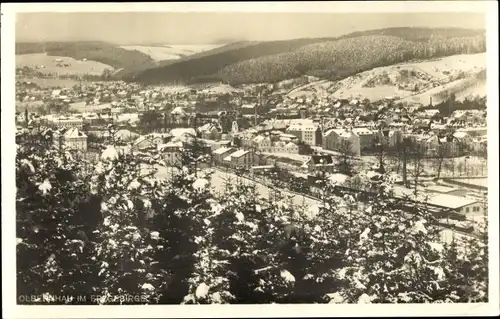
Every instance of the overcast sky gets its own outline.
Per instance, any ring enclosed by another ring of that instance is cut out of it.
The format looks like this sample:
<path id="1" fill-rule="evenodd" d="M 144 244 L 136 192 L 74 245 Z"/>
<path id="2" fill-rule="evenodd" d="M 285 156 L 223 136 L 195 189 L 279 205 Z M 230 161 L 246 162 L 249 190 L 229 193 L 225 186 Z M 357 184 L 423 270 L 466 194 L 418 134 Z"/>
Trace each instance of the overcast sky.
<path id="1" fill-rule="evenodd" d="M 366 14 L 316 13 L 154 13 L 138 12 L 140 13 L 23 13 L 17 15 L 16 28 L 16 40 L 20 42 L 25 41 L 50 41 L 99 40 L 122 44 L 143 44 L 152 42 L 170 44 L 209 44 L 217 42 L 228 42 L 240 40 L 253 40 L 258 41 L 313 37 L 325 37 L 336 36 L 355 31 L 392 27 L 458 27 L 480 29 L 485 29 L 485 18 L 483 14 L 465 13 L 392 13 L 388 14 L 374 13 Z"/>

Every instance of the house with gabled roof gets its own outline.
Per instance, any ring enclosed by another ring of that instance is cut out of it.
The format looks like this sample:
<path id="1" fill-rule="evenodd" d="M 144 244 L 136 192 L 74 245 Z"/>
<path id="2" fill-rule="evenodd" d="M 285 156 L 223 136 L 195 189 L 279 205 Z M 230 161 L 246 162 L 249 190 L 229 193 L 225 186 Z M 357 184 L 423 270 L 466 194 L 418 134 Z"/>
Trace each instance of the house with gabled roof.
<path id="1" fill-rule="evenodd" d="M 272 144 L 272 142 L 269 136 L 268 136 L 259 135 L 254 138 L 253 137 L 252 143 L 253 147 L 257 148 L 259 151 L 264 152 L 271 152 Z"/>
<path id="2" fill-rule="evenodd" d="M 303 167 L 307 168 L 310 173 L 321 172 L 333 172 L 335 168 L 335 163 L 333 157 L 330 155 L 311 155 L 309 159 L 304 163 Z"/>
<path id="3" fill-rule="evenodd" d="M 77 128 L 75 127 L 67 130 L 63 135 L 64 147 L 71 150 L 75 150 L 83 152 L 87 152 L 87 135 L 86 135 Z"/>
<path id="4" fill-rule="evenodd" d="M 394 147 L 403 141 L 403 134 L 401 130 L 397 129 L 392 129 L 382 128 L 377 131 L 376 135 L 379 141 L 381 142 L 388 147 Z"/>
<path id="5" fill-rule="evenodd" d="M 241 168 L 250 169 L 253 163 L 253 159 L 252 154 L 250 151 L 245 151 L 247 150 L 240 149 L 227 155 L 223 160 L 223 162 L 227 164 L 231 167 L 235 169 L 237 168 Z"/>
<path id="6" fill-rule="evenodd" d="M 182 163 L 182 155 L 183 143 L 181 142 L 168 142 L 170 143 L 162 144 L 158 144 L 157 147 L 158 152 L 164 160 L 167 165 L 175 166 L 179 167 Z"/>
<path id="7" fill-rule="evenodd" d="M 235 151 L 234 148 L 228 147 L 221 147 L 213 151 L 213 161 L 217 164 L 221 164 L 223 163 L 225 158 L 229 155 Z"/>
<path id="8" fill-rule="evenodd" d="M 446 194 L 440 194 L 430 198 L 427 202 L 428 204 L 441 207 L 448 210 L 460 213 L 464 215 L 470 213 L 482 214 L 483 208 L 480 202 L 474 199 L 465 197 Z"/>

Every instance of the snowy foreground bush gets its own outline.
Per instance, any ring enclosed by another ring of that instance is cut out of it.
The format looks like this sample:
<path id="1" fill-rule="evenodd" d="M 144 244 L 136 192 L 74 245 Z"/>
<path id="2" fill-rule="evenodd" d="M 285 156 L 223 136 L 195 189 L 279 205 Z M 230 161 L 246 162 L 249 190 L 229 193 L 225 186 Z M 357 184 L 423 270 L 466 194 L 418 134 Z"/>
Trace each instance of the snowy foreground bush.
<path id="1" fill-rule="evenodd" d="M 147 304 L 163 303 L 192 304 L 254 303 L 366 303 L 487 302 L 487 236 L 446 245 L 441 242 L 434 218 L 424 210 L 418 209 L 411 213 L 400 211 L 397 204 L 382 193 L 365 206 L 365 212 L 354 209 L 355 199 L 348 195 L 343 198 L 327 195 L 313 217 L 307 208 L 295 206 L 276 189 L 266 198 L 240 180 L 228 183 L 223 194 L 216 194 L 210 187 L 210 174 L 194 170 L 189 160 L 181 171 L 167 180 L 159 181 L 150 176 L 141 175 L 140 164 L 133 155 L 118 155 L 109 150 L 97 164 L 75 159 L 68 153 L 50 149 L 19 147 L 16 163 L 17 203 L 17 295 L 22 296 L 45 296 L 28 303 Z M 71 297 L 63 300 L 56 297 L 62 295 Z"/>

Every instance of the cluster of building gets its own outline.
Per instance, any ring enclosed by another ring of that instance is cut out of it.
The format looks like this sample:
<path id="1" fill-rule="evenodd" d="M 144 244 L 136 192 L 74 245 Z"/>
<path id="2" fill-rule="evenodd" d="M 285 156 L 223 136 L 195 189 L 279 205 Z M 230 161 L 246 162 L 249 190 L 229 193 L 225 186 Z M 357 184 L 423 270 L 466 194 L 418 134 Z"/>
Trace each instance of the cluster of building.
<path id="1" fill-rule="evenodd" d="M 94 82 L 61 89 L 44 89 L 28 82 L 18 82 L 16 89 L 17 100 L 21 102 L 41 101 L 46 104 L 53 102 L 67 104 L 71 113 L 63 115 L 57 114 L 40 115 L 35 112 L 28 114 L 21 112 L 16 115 L 18 123 L 38 122 L 61 130 L 71 148 L 86 151 L 88 146 L 82 141 L 89 132 L 102 131 L 105 135 L 107 126 L 112 123 L 121 129 L 124 140 L 130 140 L 137 149 L 163 146 L 158 149 L 171 154 L 181 147 L 178 141 L 170 141 L 177 135 L 176 130 L 190 130 L 189 135 L 209 141 L 230 141 L 236 155 L 226 154 L 220 162 L 246 166 L 256 162 L 253 157 L 255 153 L 270 154 L 312 154 L 312 148 L 340 152 L 349 151 L 350 155 L 359 156 L 371 153 L 377 145 L 382 144 L 394 149 L 404 138 L 409 138 L 420 144 L 431 157 L 445 147 L 448 156 L 461 155 L 462 151 L 485 152 L 487 144 L 485 120 L 485 110 L 455 111 L 449 118 L 442 118 L 437 109 L 422 108 L 422 105 L 396 105 L 391 97 L 373 103 L 366 99 L 339 99 L 330 94 L 314 94 L 304 97 L 287 94 L 261 94 L 278 90 L 285 84 L 236 88 L 224 84 L 206 89 L 152 87 L 142 87 L 134 83 L 116 82 Z M 150 124 L 153 133 L 140 136 L 138 125 L 149 110 L 161 115 Z"/>

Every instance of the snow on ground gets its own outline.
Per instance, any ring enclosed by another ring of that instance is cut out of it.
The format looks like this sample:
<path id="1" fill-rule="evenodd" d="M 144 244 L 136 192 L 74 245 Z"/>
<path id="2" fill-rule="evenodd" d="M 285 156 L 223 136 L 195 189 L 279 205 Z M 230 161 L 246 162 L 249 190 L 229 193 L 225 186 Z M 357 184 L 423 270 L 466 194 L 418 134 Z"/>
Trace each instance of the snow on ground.
<path id="1" fill-rule="evenodd" d="M 356 97 L 362 99 L 366 98 L 372 101 L 376 101 L 384 98 L 388 96 L 403 96 L 409 95 L 409 92 L 397 89 L 397 87 L 391 86 L 378 86 L 374 88 L 365 87 L 361 87 L 361 84 L 350 88 L 342 88 L 338 90 L 332 94 L 335 98 L 343 99 Z"/>
<path id="2" fill-rule="evenodd" d="M 454 177 L 466 177 L 467 175 L 471 177 L 483 176 L 487 176 L 488 172 L 487 163 L 486 159 L 476 156 L 469 156 L 468 159 L 464 156 L 444 160 L 441 170 L 441 177 L 445 177 L 449 178 Z M 427 173 L 431 174 L 435 174 L 437 170 L 436 167 L 436 159 L 425 159 L 422 165 Z M 363 162 L 370 163 L 377 163 L 378 161 L 377 156 L 366 155 L 361 157 Z M 392 165 L 394 170 L 397 165 L 397 161 L 394 157 L 387 160 L 385 164 Z M 454 164 L 454 171 L 451 170 L 449 166 L 450 162 Z"/>
<path id="3" fill-rule="evenodd" d="M 178 54 L 174 54 L 170 48 L 163 47 L 149 46 L 121 46 L 122 49 L 133 51 L 138 51 L 150 56 L 153 60 L 157 61 L 168 60 L 174 60 L 179 59 L 183 57 Z"/>
<path id="4" fill-rule="evenodd" d="M 179 172 L 178 168 L 172 167 L 167 167 L 158 165 L 154 165 L 154 169 L 158 170 L 157 171 L 154 176 L 155 178 L 162 179 L 167 179 L 171 177 L 173 173 Z M 151 165 L 143 165 L 141 169 L 141 174 L 146 174 L 152 171 Z"/>
<path id="5" fill-rule="evenodd" d="M 203 45 L 175 45 L 153 46 L 121 46 L 121 48 L 128 50 L 135 50 L 143 53 L 149 55 L 152 59 L 156 61 L 169 60 L 175 60 L 180 59 L 183 57 L 210 50 L 215 49 L 221 45 Z"/>
<path id="6" fill-rule="evenodd" d="M 80 74 L 101 75 L 105 69 L 114 69 L 110 66 L 96 61 L 86 61 L 76 60 L 69 57 L 53 56 L 49 56 L 45 53 L 38 53 L 34 54 L 24 54 L 16 55 L 15 62 L 17 68 L 28 67 L 35 69 L 38 65 L 39 69 L 37 70 L 43 73 L 72 74 Z M 68 67 L 58 67 L 55 59 L 59 59 L 63 61 L 62 63 L 67 63 L 71 65 Z"/>
<path id="7" fill-rule="evenodd" d="M 454 235 L 455 237 L 455 239 L 467 239 L 469 236 L 459 233 L 449 229 L 443 229 L 441 232 L 441 240 L 445 243 L 449 244 L 452 242 L 453 238 Z"/>
<path id="8" fill-rule="evenodd" d="M 23 112 L 27 109 L 30 113 L 39 111 L 40 108 L 46 104 L 42 101 L 31 101 L 27 102 L 17 101 L 15 103 L 16 108 L 16 112 Z"/>
<path id="9" fill-rule="evenodd" d="M 456 181 L 469 184 L 485 187 L 488 187 L 488 178 L 461 178 L 459 179 L 455 179 Z"/>
<path id="10" fill-rule="evenodd" d="M 324 149 L 323 147 L 319 146 L 312 146 L 311 148 L 317 152 L 331 155 L 336 156 L 341 156 L 343 155 L 339 152 L 331 150 Z M 357 162 L 360 160 L 366 162 L 373 163 L 377 163 L 376 157 L 372 157 L 364 156 L 363 157 L 351 156 L 352 159 Z"/>
<path id="11" fill-rule="evenodd" d="M 484 82 L 482 81 L 475 84 L 462 89 L 463 85 L 466 85 L 470 80 L 469 78 L 465 78 L 448 83 L 431 89 L 427 91 L 420 94 L 407 96 L 401 100 L 405 101 L 419 103 L 424 104 L 429 103 L 431 96 L 433 103 L 437 104 L 443 102 L 444 99 L 441 93 L 446 91 L 449 92 L 454 93 L 461 99 L 471 95 L 485 95 L 486 91 L 486 87 Z"/>
<path id="12" fill-rule="evenodd" d="M 227 182 L 233 183 L 239 180 L 246 185 L 257 184 L 257 191 L 260 196 L 268 197 L 270 194 L 270 188 L 260 183 L 255 182 L 247 178 L 239 177 L 232 173 L 222 171 L 218 169 L 215 169 L 211 177 L 211 185 L 215 193 L 222 193 L 224 190 Z M 293 196 L 293 204 L 300 206 L 310 206 L 318 204 L 319 201 L 304 196 L 292 194 L 288 192 L 282 191 L 284 195 L 289 195 Z M 173 172 L 178 172 L 178 168 L 154 165 L 154 168 L 158 170 L 154 176 L 154 178 L 161 179 L 167 179 L 171 176 Z M 152 169 L 150 165 L 143 165 L 141 169 L 141 174 L 148 174 Z"/>
<path id="13" fill-rule="evenodd" d="M 238 177 L 234 174 L 228 172 L 228 173 L 218 170 L 216 170 L 212 177 L 212 185 L 216 192 L 223 192 L 226 184 L 226 181 L 233 182 L 239 179 L 246 185 L 256 184 L 257 192 L 262 196 L 266 197 L 270 196 L 270 188 L 260 183 L 257 183 L 251 180 L 246 178 Z M 314 200 L 305 196 L 295 195 L 285 191 L 282 191 L 284 195 L 293 195 L 293 204 L 300 206 L 311 206 L 316 205 L 320 202 L 318 200 Z"/>
<path id="14" fill-rule="evenodd" d="M 476 54 L 468 54 L 456 55 L 428 61 L 413 63 L 403 64 L 409 66 L 417 67 L 424 72 L 434 77 L 440 78 L 444 78 L 447 76 L 442 72 L 446 71 L 461 70 L 467 72 L 486 68 L 486 53 L 480 53 Z"/>
<path id="15" fill-rule="evenodd" d="M 286 158 L 298 161 L 305 162 L 311 157 L 307 155 L 294 154 L 286 153 L 270 153 L 264 152 L 261 154 L 267 155 L 284 158 Z"/>
<path id="16" fill-rule="evenodd" d="M 459 55 L 419 62 L 405 63 L 372 69 L 347 78 L 338 83 L 342 86 L 331 95 L 337 98 L 348 98 L 352 97 L 367 98 L 373 101 L 379 100 L 389 96 L 399 97 L 405 100 L 427 103 L 431 95 L 436 102 L 439 103 L 434 95 L 445 90 L 452 90 L 465 80 L 454 81 L 448 84 L 439 86 L 415 95 L 407 89 L 398 88 L 398 84 L 410 84 L 409 88 L 415 85 L 425 87 L 435 81 L 442 81 L 461 71 L 472 74 L 486 68 L 486 53 L 479 54 Z M 463 97 L 469 95 L 483 94 L 485 87 L 484 83 L 478 83 L 478 85 L 464 89 L 463 92 L 457 92 L 457 97 Z M 390 80 L 387 85 L 377 85 L 373 87 L 365 87 L 364 85 L 371 80 L 387 75 Z M 401 77 L 401 71 L 409 70 L 420 75 L 407 77 Z"/>
<path id="17" fill-rule="evenodd" d="M 163 86 L 162 89 L 163 92 L 168 94 L 177 93 L 183 93 L 187 92 L 191 90 L 191 88 L 186 86 Z"/>
<path id="18" fill-rule="evenodd" d="M 221 94 L 228 93 L 241 92 L 241 90 L 235 88 L 229 85 L 225 84 L 221 84 L 219 85 L 210 87 L 202 91 L 205 93 L 212 93 Z"/>
<path id="19" fill-rule="evenodd" d="M 320 94 L 322 93 L 326 94 L 331 87 L 334 83 L 330 81 L 326 80 L 320 80 L 295 88 L 289 92 L 288 92 L 287 96 L 294 98 L 295 97 L 308 97 L 318 93 Z"/>

